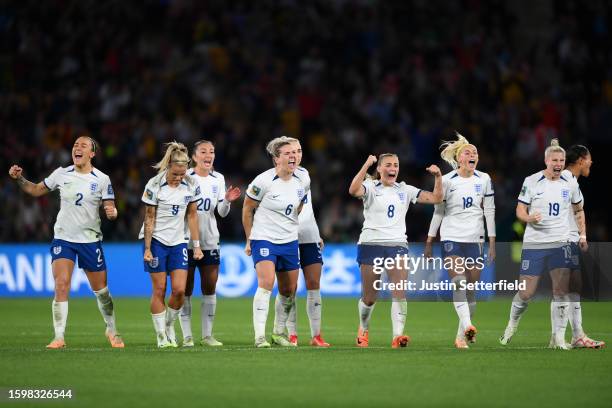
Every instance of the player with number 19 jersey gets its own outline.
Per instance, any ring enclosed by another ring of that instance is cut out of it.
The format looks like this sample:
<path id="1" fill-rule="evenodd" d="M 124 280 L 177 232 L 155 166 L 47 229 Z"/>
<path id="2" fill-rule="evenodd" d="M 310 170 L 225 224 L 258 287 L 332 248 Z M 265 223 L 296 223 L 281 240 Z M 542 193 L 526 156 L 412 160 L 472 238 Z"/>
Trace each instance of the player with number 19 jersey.
<path id="1" fill-rule="evenodd" d="M 575 179 L 568 177 L 563 173 L 558 180 L 550 180 L 546 178 L 542 170 L 525 179 L 519 196 L 518 201 L 528 206 L 528 210 L 530 214 L 538 212 L 542 215 L 542 221 L 535 223 L 528 223 L 525 232 L 523 240 L 523 249 L 542 249 L 560 247 L 568 243 L 570 227 L 568 219 L 572 212 L 572 204 L 579 204 L 582 200 L 582 195 Z"/>

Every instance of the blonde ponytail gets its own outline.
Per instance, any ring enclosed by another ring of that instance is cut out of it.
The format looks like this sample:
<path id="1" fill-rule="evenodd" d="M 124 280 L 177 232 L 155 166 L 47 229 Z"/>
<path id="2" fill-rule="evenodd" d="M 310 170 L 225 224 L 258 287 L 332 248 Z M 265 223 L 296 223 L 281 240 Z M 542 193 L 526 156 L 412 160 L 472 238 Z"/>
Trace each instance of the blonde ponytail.
<path id="1" fill-rule="evenodd" d="M 559 141 L 557 138 L 553 138 L 550 143 L 550 145 L 546 148 L 545 153 L 545 161 L 549 156 L 550 154 L 555 153 L 562 153 L 565 157 L 566 153 L 565 150 L 560 146 Z"/>
<path id="2" fill-rule="evenodd" d="M 188 166 L 190 161 L 187 147 L 180 143 L 175 141 L 166 144 L 166 150 L 164 155 L 161 161 L 154 165 L 153 168 L 158 169 L 158 174 L 168 169 L 171 164 L 176 164 Z"/>
<path id="3" fill-rule="evenodd" d="M 454 168 L 452 169 L 458 169 L 458 164 L 457 159 L 461 151 L 464 148 L 471 145 L 467 139 L 456 131 L 457 141 L 444 141 L 440 147 L 442 150 L 441 154 L 441 158 L 448 163 Z"/>

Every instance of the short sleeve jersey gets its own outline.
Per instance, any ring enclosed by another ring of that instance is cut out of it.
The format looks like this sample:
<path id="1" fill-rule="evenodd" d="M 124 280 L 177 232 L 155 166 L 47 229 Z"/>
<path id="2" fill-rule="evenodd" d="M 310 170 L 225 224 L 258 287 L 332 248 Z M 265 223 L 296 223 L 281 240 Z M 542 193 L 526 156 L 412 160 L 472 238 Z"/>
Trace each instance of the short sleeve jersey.
<path id="1" fill-rule="evenodd" d="M 50 191 L 59 190 L 60 194 L 60 209 L 54 227 L 54 238 L 76 243 L 88 243 L 102 240 L 100 212 L 101 203 L 105 200 L 114 200 L 115 196 L 109 177 L 94 167 L 91 172 L 86 174 L 77 172 L 74 166 L 56 168 L 43 182 Z"/>
<path id="2" fill-rule="evenodd" d="M 483 202 L 486 197 L 492 197 L 494 192 L 491 179 L 487 173 L 476 171 L 471 177 L 463 178 L 455 170 L 442 177 L 445 213 L 441 225 L 440 236 L 442 241 L 469 242 L 474 243 L 484 241 L 484 223 Z"/>
<path id="3" fill-rule="evenodd" d="M 387 186 L 383 185 L 381 181 L 368 179 L 363 182 L 365 193 L 362 198 L 364 207 L 364 221 L 358 244 L 379 244 L 383 243 L 390 244 L 407 244 L 405 219 L 410 203 L 416 203 L 421 190 L 403 182 Z"/>
<path id="4" fill-rule="evenodd" d="M 526 178 L 519 194 L 518 201 L 528 206 L 528 212 L 532 214 L 538 211 L 542 216 L 542 220 L 537 223 L 528 223 L 523 238 L 523 243 L 554 243 L 567 242 L 569 238 L 569 215 L 572 210 L 572 204 L 579 204 L 582 200 L 582 195 L 575 179 L 569 178 L 563 174 L 556 180 L 550 180 L 545 177 L 544 172 L 540 171 Z"/>
<path id="5" fill-rule="evenodd" d="M 142 198 L 143 203 L 157 207 L 155 224 L 153 232 L 153 237 L 164 245 L 173 246 L 181 244 L 186 242 L 185 235 L 186 213 L 188 205 L 192 202 L 196 202 L 201 198 L 200 187 L 197 181 L 187 174 L 177 187 L 171 187 L 166 180 L 167 171 L 165 171 L 148 180 Z M 144 223 L 139 234 L 139 239 L 144 238 Z"/>
<path id="6" fill-rule="evenodd" d="M 246 193 L 249 198 L 259 202 L 259 206 L 255 212 L 253 224 L 250 236 L 250 240 L 266 240 L 276 244 L 288 243 L 298 239 L 299 222 L 298 217 L 298 208 L 307 195 L 310 187 L 309 180 L 295 172 L 289 180 L 284 180 L 276 174 L 276 170 L 272 168 L 258 175 L 248 187 Z"/>

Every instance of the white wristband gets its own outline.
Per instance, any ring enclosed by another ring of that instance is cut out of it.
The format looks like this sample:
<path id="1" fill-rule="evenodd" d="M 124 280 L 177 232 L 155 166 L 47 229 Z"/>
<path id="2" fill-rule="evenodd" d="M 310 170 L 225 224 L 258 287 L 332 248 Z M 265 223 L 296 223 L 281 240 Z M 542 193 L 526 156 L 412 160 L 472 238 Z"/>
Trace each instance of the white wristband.
<path id="1" fill-rule="evenodd" d="M 586 240 L 587 239 L 586 235 L 580 235 L 579 238 L 582 239 Z"/>
<path id="2" fill-rule="evenodd" d="M 194 248 L 200 248 L 200 241 L 198 240 L 194 240 L 192 241 L 193 247 Z"/>

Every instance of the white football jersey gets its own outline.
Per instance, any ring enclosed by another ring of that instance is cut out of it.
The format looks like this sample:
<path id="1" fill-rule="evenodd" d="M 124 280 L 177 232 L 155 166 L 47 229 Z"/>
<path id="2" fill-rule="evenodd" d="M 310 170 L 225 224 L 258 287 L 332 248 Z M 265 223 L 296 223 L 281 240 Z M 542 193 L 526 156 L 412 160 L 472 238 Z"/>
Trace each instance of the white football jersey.
<path id="1" fill-rule="evenodd" d="M 477 171 L 471 177 L 465 178 L 460 176 L 456 170 L 444 175 L 442 179 L 443 184 L 444 202 L 437 205 L 444 206 L 444 216 L 441 223 L 440 236 L 441 241 L 450 241 L 471 243 L 484 242 L 484 214 L 483 210 L 487 197 L 494 197 L 494 192 L 490 176 L 486 173 Z M 494 206 L 492 199 L 488 199 L 486 203 Z"/>
<path id="2" fill-rule="evenodd" d="M 309 190 L 306 196 L 301 213 L 299 215 L 299 223 L 298 240 L 300 244 L 313 243 L 319 243 L 321 240 L 319 231 L 313 209 L 311 189 Z M 296 174 L 310 185 L 311 181 L 308 170 L 302 167 L 297 167 Z"/>
<path id="3" fill-rule="evenodd" d="M 215 212 L 218 203 L 224 202 L 226 188 L 224 176 L 216 171 L 210 172 L 208 176 L 203 177 L 196 174 L 195 170 L 192 169 L 187 173 L 198 182 L 201 190 L 201 198 L 196 201 L 198 215 L 201 249 L 204 250 L 215 250 L 219 248 L 219 240 L 220 236 L 216 221 Z M 184 233 L 186 238 L 189 242 L 189 249 L 193 248 L 193 243 L 189 240 L 190 234 L 187 221 L 186 220 Z"/>
<path id="4" fill-rule="evenodd" d="M 528 223 L 525 232 L 523 239 L 524 244 L 535 244 L 534 247 L 539 247 L 537 244 L 560 243 L 568 242 L 569 236 L 569 214 L 573 213 L 572 204 L 579 204 L 583 199 L 578 184 L 575 179 L 563 175 L 557 180 L 550 180 L 545 177 L 544 172 L 540 171 L 526 178 L 518 198 L 519 202 L 528 206 L 528 214 L 539 212 L 542 216 L 542 220 L 537 223 Z"/>
<path id="5" fill-rule="evenodd" d="M 411 203 L 416 203 L 421 190 L 404 182 L 396 183 L 392 186 L 384 186 L 380 180 L 367 179 L 362 184 L 366 191 L 362 198 L 364 205 L 364 221 L 362 231 L 359 238 L 359 244 L 379 244 L 384 243 L 391 244 L 395 243 L 399 245 L 407 243 L 405 216 Z"/>
<path id="6" fill-rule="evenodd" d="M 161 243 L 168 246 L 173 246 L 187 242 L 185 235 L 186 213 L 187 207 L 191 202 L 195 202 L 201 198 L 199 182 L 187 174 L 177 187 L 170 187 L 166 180 L 167 171 L 164 171 L 149 180 L 145 188 L 142 200 L 145 204 L 157 206 L 155 224 L 152 236 Z M 139 239 L 144 239 L 144 223 L 139 234 Z"/>
<path id="7" fill-rule="evenodd" d="M 84 174 L 76 171 L 74 166 L 69 166 L 64 168 L 60 167 L 51 173 L 43 182 L 50 191 L 60 190 L 60 209 L 54 227 L 54 238 L 76 243 L 87 243 L 101 241 L 103 237 L 100 229 L 101 221 L 99 213 L 102 201 L 115 199 L 111 182 L 108 176 L 95 168 L 89 173 Z"/>
<path id="8" fill-rule="evenodd" d="M 578 227 L 576 221 L 574 211 L 570 210 L 568 214 L 568 220 L 570 229 L 569 232 L 569 238 L 570 242 L 575 242 L 575 243 L 579 242 L 580 236 Z M 564 170 L 562 173 L 563 176 L 569 179 L 570 178 L 574 179 L 578 183 L 577 178 L 568 170 Z M 584 205 L 584 198 L 581 193 L 583 200 L 583 207 Z"/>
<path id="9" fill-rule="evenodd" d="M 282 180 L 276 173 L 276 169 L 272 168 L 258 175 L 248 187 L 246 194 L 252 199 L 260 202 L 255 212 L 253 225 L 249 239 L 254 240 L 266 240 L 276 244 L 288 243 L 298 239 L 299 222 L 298 217 L 298 208 L 310 189 L 309 180 L 295 173 L 289 181 Z"/>

